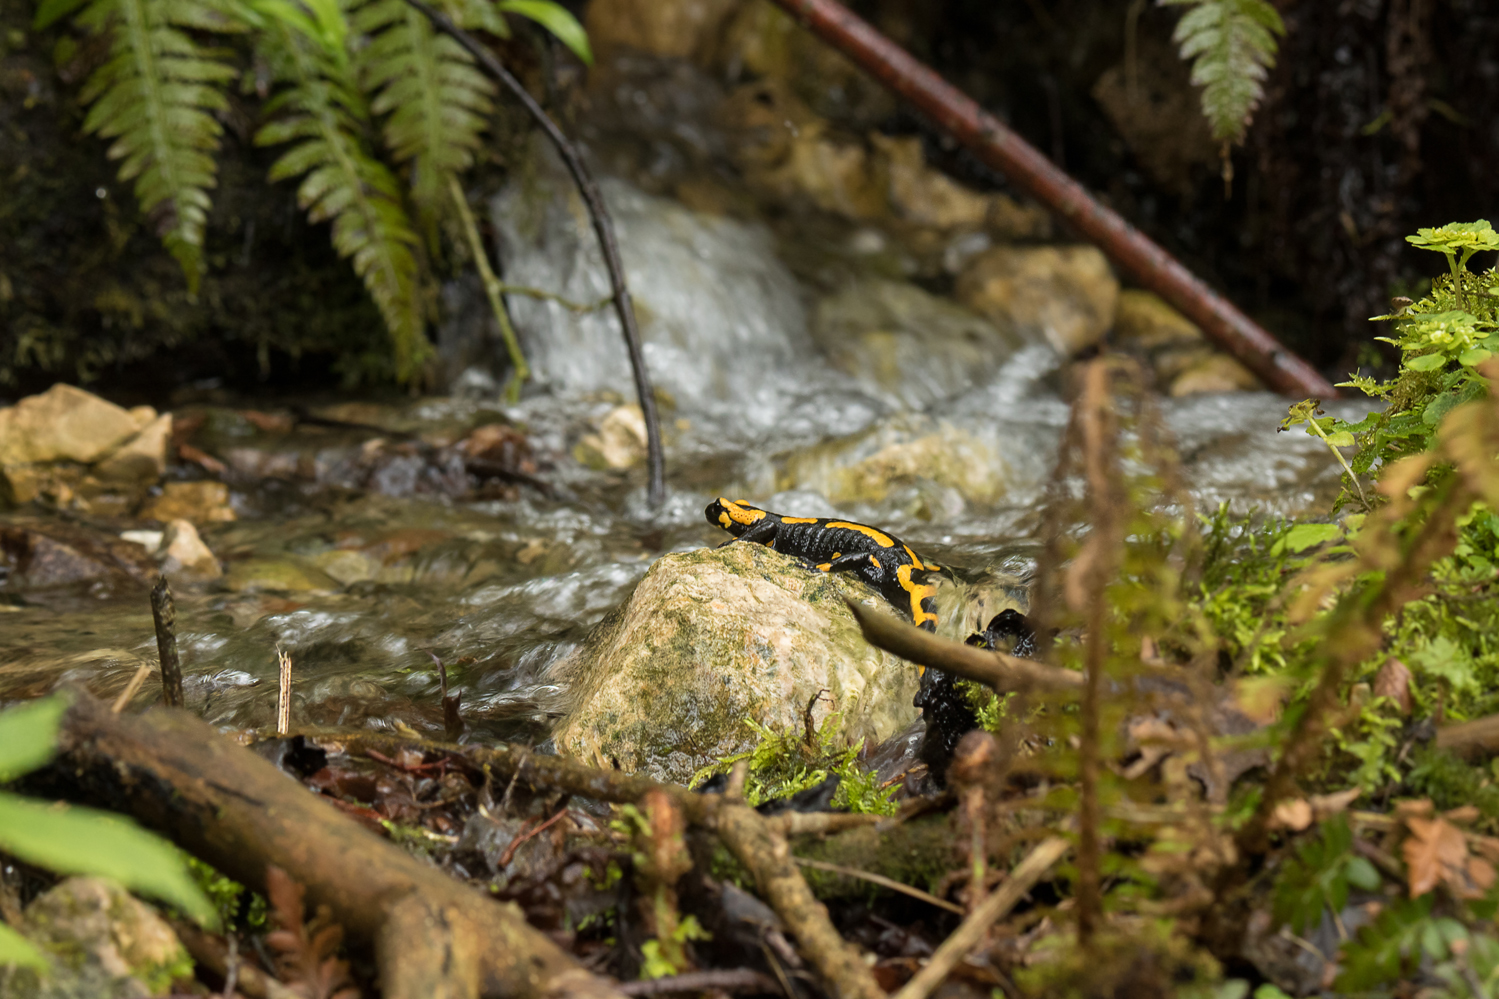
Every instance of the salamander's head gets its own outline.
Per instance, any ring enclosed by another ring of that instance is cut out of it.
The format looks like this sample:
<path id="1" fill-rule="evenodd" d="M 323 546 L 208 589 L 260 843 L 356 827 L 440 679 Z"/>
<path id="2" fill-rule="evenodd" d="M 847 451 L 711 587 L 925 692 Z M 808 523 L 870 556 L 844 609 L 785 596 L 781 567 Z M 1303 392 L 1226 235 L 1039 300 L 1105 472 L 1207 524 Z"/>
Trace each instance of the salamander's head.
<path id="1" fill-rule="evenodd" d="M 750 526 L 766 516 L 766 511 L 744 501 L 736 501 L 720 496 L 705 508 L 706 519 L 711 523 L 728 531 L 736 537 L 740 535 Z"/>

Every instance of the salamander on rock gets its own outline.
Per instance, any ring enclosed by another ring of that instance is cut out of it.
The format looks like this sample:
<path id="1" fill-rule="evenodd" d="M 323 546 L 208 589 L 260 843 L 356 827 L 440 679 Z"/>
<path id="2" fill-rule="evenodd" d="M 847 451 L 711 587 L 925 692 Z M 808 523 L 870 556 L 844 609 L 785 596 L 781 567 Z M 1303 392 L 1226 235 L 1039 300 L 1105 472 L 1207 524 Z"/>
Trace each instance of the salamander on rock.
<path id="1" fill-rule="evenodd" d="M 935 587 L 925 581 L 927 573 L 941 570 L 939 566 L 925 561 L 900 540 L 876 528 L 836 518 L 789 517 L 774 513 L 745 502 L 720 497 L 705 508 L 707 520 L 735 535 L 726 545 L 736 540 L 763 544 L 774 550 L 806 560 L 816 570 L 829 573 L 849 572 L 862 579 L 925 630 L 936 631 Z"/>

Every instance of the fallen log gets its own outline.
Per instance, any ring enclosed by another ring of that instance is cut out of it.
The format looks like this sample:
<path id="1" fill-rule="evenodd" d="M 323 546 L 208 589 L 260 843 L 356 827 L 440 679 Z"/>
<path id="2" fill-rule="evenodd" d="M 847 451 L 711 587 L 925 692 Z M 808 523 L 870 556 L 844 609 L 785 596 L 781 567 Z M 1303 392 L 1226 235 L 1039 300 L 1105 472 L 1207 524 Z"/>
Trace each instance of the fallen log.
<path id="1" fill-rule="evenodd" d="M 1244 364 L 1272 388 L 1297 397 L 1337 398 L 1337 389 L 1316 370 L 1202 281 L 1159 245 L 1093 197 L 1079 184 L 993 115 L 835 0 L 774 0 L 781 7 L 895 93 L 906 100 L 991 167 L 997 169 L 1101 249 L 1113 261 L 1201 327 L 1207 337 Z"/>
<path id="2" fill-rule="evenodd" d="M 591 974 L 542 933 L 528 926 L 519 907 L 490 899 L 360 826 L 249 750 L 229 740 L 203 722 L 180 711 L 154 709 L 141 716 L 116 715 L 84 691 L 72 691 L 73 703 L 63 717 L 58 759 L 38 777 L 60 797 L 80 798 L 130 815 L 234 879 L 264 892 L 267 865 L 275 864 L 306 888 L 309 903 L 328 906 L 349 935 L 375 944 L 385 999 L 493 997 L 497 999 L 621 999 L 612 983 Z M 413 927 L 430 918 L 444 921 L 447 933 L 415 932 Z"/>

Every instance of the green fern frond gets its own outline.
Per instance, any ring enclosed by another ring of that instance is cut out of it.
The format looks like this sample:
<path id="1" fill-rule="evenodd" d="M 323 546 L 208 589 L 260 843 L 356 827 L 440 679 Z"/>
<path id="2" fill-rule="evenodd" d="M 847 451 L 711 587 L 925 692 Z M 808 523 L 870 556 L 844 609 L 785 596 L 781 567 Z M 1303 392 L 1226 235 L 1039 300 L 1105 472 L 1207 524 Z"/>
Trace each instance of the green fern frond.
<path id="1" fill-rule="evenodd" d="M 1263 94 L 1263 83 L 1278 51 L 1276 37 L 1286 32 L 1278 11 L 1265 0 L 1159 0 L 1164 5 L 1182 5 L 1192 7 L 1179 22 L 1173 36 L 1179 46 L 1182 59 L 1193 59 L 1192 83 L 1202 87 L 1202 108 L 1217 140 L 1226 143 L 1240 143 Z"/>
<path id="2" fill-rule="evenodd" d="M 227 108 L 223 87 L 236 73 L 218 51 L 202 47 L 187 30 L 227 31 L 238 27 L 216 6 L 197 0 L 92 0 L 77 18 L 78 25 L 110 38 L 110 57 L 91 77 L 80 96 L 91 105 L 83 130 L 114 140 L 107 155 L 121 161 L 119 179 L 132 180 L 142 211 L 151 217 L 168 251 L 181 264 L 191 291 L 195 292 L 201 275 L 201 254 L 211 190 L 216 184 L 215 154 L 223 128 L 212 113 Z M 79 3 L 50 0 L 39 9 L 36 21 L 40 27 L 78 7 Z"/>
<path id="3" fill-rule="evenodd" d="M 369 121 L 369 111 L 353 79 L 349 63 L 336 43 L 307 38 L 302 27 L 276 13 L 262 49 L 278 79 L 290 85 L 269 102 L 267 112 L 276 116 L 258 131 L 254 141 L 263 145 L 295 143 L 270 169 L 271 181 L 302 177 L 297 199 L 314 222 L 331 220 L 334 247 L 350 261 L 381 313 L 393 343 L 397 376 L 405 381 L 415 377 L 430 354 L 418 295 L 419 271 L 414 249 L 417 243 L 395 176 L 373 155 L 363 137 Z M 258 6 L 274 13 L 272 3 Z"/>
<path id="4" fill-rule="evenodd" d="M 411 195 L 429 231 L 448 203 L 447 178 L 470 167 L 492 109 L 493 84 L 477 69 L 472 58 L 454 39 L 435 33 L 425 16 L 401 0 L 371 0 L 353 13 L 353 28 L 372 37 L 359 58 L 362 84 L 374 96 L 370 107 L 384 117 L 384 141 L 397 160 L 409 164 Z"/>

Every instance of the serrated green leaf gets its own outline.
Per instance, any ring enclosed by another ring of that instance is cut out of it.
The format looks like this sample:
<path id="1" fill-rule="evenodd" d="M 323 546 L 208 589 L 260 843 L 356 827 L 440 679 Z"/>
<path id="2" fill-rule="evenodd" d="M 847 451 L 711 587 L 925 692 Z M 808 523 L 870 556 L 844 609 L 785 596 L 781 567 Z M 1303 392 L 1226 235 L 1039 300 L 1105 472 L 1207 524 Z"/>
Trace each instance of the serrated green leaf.
<path id="1" fill-rule="evenodd" d="M 114 878 L 130 889 L 172 904 L 204 926 L 217 925 L 216 909 L 196 885 L 181 855 L 167 842 L 145 831 L 119 815 L 76 806 L 50 805 L 0 792 L 0 851 L 60 874 L 97 875 Z"/>
<path id="2" fill-rule="evenodd" d="M 1165 5 L 1192 6 L 1179 22 L 1173 36 L 1178 45 L 1181 58 L 1193 61 L 1191 83 L 1203 88 L 1201 104 L 1217 141 L 1240 143 L 1252 115 L 1263 96 L 1263 82 L 1278 50 L 1275 35 L 1284 34 L 1284 25 L 1276 9 L 1264 0 L 1161 0 Z"/>
<path id="3" fill-rule="evenodd" d="M 68 705 L 66 697 L 55 695 L 50 697 L 21 704 L 0 713 L 0 783 L 6 783 L 47 763 L 55 753 L 57 736 L 60 720 Z"/>
<path id="4" fill-rule="evenodd" d="M 41 951 L 27 939 L 0 922 L 0 967 L 33 967 L 45 971 L 51 966 Z"/>
<path id="5" fill-rule="evenodd" d="M 588 66 L 593 64 L 593 58 L 585 29 L 571 12 L 551 0 L 502 0 L 498 5 L 500 12 L 516 14 L 534 21 L 551 33 Z"/>

